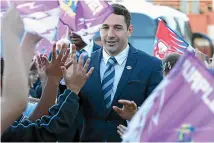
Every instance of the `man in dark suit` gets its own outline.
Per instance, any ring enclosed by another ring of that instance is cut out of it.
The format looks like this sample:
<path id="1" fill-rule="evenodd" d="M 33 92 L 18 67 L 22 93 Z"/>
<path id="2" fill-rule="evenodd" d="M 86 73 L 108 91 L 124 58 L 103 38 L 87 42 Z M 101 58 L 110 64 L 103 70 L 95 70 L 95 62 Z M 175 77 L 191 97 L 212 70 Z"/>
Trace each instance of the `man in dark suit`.
<path id="1" fill-rule="evenodd" d="M 127 120 L 122 119 L 113 109 L 112 106 L 123 107 L 118 102 L 119 99 L 123 99 L 133 101 L 139 106 L 141 105 L 161 81 L 163 77 L 162 72 L 162 65 L 160 60 L 134 48 L 132 45 L 128 44 L 128 38 L 134 29 L 130 23 L 131 18 L 129 11 L 124 6 L 117 4 L 112 5 L 114 12 L 110 15 L 109 15 L 102 25 L 100 32 L 103 48 L 91 54 L 91 58 L 90 67 L 94 66 L 94 72 L 81 90 L 80 95 L 81 110 L 84 117 L 84 124 L 81 136 L 81 141 L 96 142 L 94 141 L 113 142 L 117 142 L 121 141 L 119 134 L 117 132 L 117 126 L 120 124 L 127 126 Z"/>

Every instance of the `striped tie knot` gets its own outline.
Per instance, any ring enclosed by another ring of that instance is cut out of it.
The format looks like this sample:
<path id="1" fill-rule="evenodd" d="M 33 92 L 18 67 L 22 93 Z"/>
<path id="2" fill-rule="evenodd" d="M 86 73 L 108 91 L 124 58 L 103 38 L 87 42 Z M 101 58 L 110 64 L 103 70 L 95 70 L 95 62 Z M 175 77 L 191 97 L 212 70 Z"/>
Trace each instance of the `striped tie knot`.
<path id="1" fill-rule="evenodd" d="M 110 57 L 108 61 L 108 64 L 111 66 L 115 66 L 113 65 L 117 64 L 117 61 L 114 57 Z"/>

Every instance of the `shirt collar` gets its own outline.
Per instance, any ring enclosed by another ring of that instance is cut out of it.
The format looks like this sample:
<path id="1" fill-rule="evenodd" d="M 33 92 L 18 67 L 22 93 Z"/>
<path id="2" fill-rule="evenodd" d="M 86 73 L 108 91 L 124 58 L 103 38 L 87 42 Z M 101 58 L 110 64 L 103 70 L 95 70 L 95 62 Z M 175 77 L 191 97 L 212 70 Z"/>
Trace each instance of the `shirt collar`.
<path id="1" fill-rule="evenodd" d="M 91 42 L 82 49 L 79 51 L 82 51 L 84 49 L 87 53 L 88 57 L 91 57 L 91 52 L 92 54 L 94 44 L 93 39 Z"/>
<path id="2" fill-rule="evenodd" d="M 125 60 L 127 59 L 129 50 L 129 46 L 127 43 L 127 47 L 121 52 L 117 55 L 113 57 L 118 61 L 116 62 L 120 65 L 122 65 Z M 104 63 L 106 66 L 109 59 L 111 56 L 106 53 L 103 47 L 103 57 Z"/>

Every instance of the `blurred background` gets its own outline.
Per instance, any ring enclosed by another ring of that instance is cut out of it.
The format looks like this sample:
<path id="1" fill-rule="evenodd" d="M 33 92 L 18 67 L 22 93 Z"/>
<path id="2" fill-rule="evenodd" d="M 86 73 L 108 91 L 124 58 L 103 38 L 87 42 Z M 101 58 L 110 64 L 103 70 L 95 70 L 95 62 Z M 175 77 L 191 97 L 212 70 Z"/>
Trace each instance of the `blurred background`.
<path id="1" fill-rule="evenodd" d="M 124 5 L 128 8 L 132 15 L 132 23 L 135 29 L 133 34 L 129 40 L 135 47 L 139 47 L 144 51 L 150 54 L 154 53 L 150 47 L 154 44 L 155 37 L 155 33 L 157 28 L 158 20 L 160 18 L 173 30 L 179 35 L 187 42 L 194 47 L 198 49 L 209 57 L 211 58 L 214 54 L 214 0 L 110 0 L 110 3 L 119 3 Z M 143 47 L 138 45 L 147 45 Z"/>

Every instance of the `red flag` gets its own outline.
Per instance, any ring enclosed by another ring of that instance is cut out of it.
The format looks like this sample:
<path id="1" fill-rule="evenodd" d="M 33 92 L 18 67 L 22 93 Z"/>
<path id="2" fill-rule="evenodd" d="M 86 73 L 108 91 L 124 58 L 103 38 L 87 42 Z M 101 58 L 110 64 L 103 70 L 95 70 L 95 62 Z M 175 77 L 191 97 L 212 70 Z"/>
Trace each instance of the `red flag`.
<path id="1" fill-rule="evenodd" d="M 154 51 L 154 56 L 160 59 L 162 59 L 167 55 L 171 53 L 178 52 L 176 53 L 183 54 L 185 50 L 189 47 L 189 44 L 186 42 L 178 35 L 171 29 L 162 21 L 160 19 L 158 26 L 156 34 L 155 46 Z"/>

